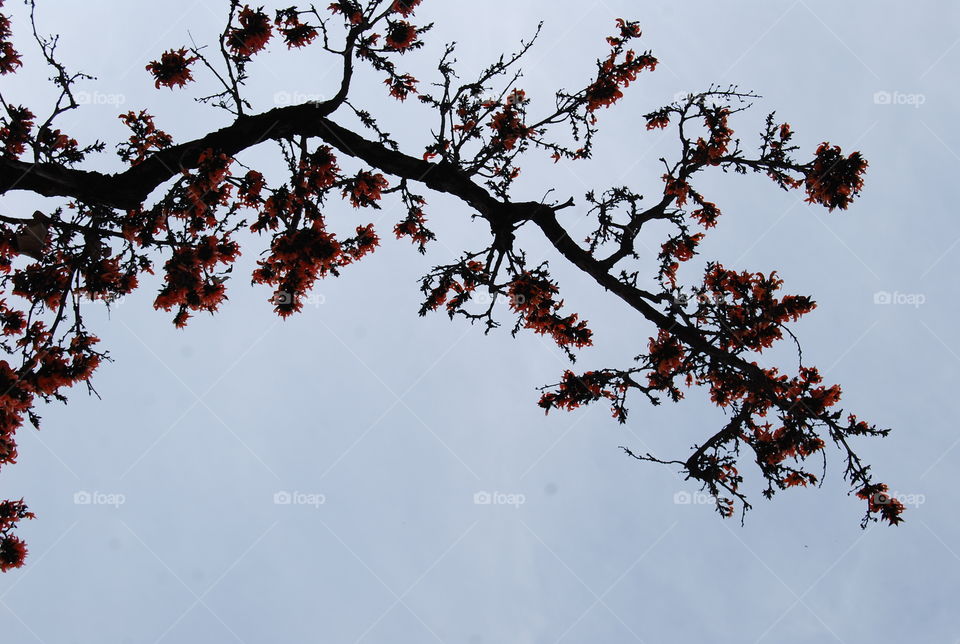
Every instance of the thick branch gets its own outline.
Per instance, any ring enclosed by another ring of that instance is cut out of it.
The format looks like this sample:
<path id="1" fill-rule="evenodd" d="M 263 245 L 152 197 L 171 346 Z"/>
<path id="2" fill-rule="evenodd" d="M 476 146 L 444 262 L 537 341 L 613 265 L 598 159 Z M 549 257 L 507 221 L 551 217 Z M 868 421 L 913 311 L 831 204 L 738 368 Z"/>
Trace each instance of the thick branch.
<path id="1" fill-rule="evenodd" d="M 183 171 L 197 167 L 198 158 L 205 149 L 211 148 L 232 156 L 263 141 L 297 136 L 318 137 L 345 154 L 358 158 L 385 172 L 423 183 L 435 190 L 457 195 L 483 215 L 490 216 L 497 210 L 504 211 L 503 205 L 449 164 L 432 163 L 391 150 L 325 118 L 337 106 L 335 101 L 280 107 L 258 115 L 238 118 L 233 124 L 195 140 L 154 153 L 142 163 L 123 172 L 113 175 L 67 168 L 52 164 L 33 164 L 10 159 L 0 159 L 0 193 L 12 190 L 27 190 L 45 196 L 62 196 L 121 209 L 132 209 L 140 206 L 154 189 Z"/>

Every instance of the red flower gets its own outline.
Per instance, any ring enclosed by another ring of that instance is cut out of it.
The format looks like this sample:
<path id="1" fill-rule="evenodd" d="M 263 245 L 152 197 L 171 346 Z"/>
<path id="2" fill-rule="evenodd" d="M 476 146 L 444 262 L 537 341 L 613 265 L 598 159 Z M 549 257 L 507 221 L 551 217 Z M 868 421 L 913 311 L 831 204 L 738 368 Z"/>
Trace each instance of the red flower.
<path id="1" fill-rule="evenodd" d="M 14 72 L 16 68 L 22 65 L 20 56 L 9 41 L 12 32 L 10 28 L 10 22 L 7 16 L 0 14 L 0 75 Z M 2 7 L 2 1 L 0 1 L 0 7 Z"/>
<path id="2" fill-rule="evenodd" d="M 562 307 L 562 301 L 556 301 L 553 296 L 558 293 L 558 287 L 547 278 L 529 272 L 525 272 L 515 277 L 509 286 L 510 308 L 523 316 L 525 327 L 533 330 L 539 334 L 550 335 L 560 347 L 574 346 L 579 348 L 592 345 L 592 332 L 587 326 L 587 321 L 579 321 L 579 316 L 575 313 L 565 317 L 558 316 L 557 311 Z"/>
<path id="3" fill-rule="evenodd" d="M 194 56 L 187 57 L 187 50 L 183 48 L 177 50 L 170 50 L 162 54 L 160 61 L 152 61 L 145 67 L 155 78 L 155 85 L 158 90 L 161 85 L 171 88 L 175 86 L 183 86 L 193 79 L 189 66 L 198 58 Z"/>
<path id="4" fill-rule="evenodd" d="M 614 38 L 610 43 L 614 49 L 610 55 L 603 63 L 599 63 L 599 73 L 597 78 L 585 91 L 587 110 L 591 112 L 603 106 L 608 107 L 624 96 L 620 87 L 626 87 L 637 78 L 638 74 L 644 69 L 654 70 L 659 62 L 647 52 L 638 56 L 633 50 L 627 50 L 623 62 L 616 62 L 622 43 L 620 39 Z M 630 23 L 634 29 L 636 24 Z"/>
<path id="5" fill-rule="evenodd" d="M 10 29 L 10 19 L 0 12 L 0 75 L 12 73 L 16 68 L 21 66 L 20 56 L 10 42 L 10 36 L 14 34 Z M 3 0 L 0 0 L 0 7 L 3 7 Z"/>
<path id="6" fill-rule="evenodd" d="M 420 4 L 421 0 L 394 0 L 392 7 L 392 11 L 399 13 L 405 17 L 411 15 L 416 7 Z"/>
<path id="7" fill-rule="evenodd" d="M 648 345 L 649 354 L 648 358 L 652 369 L 648 375 L 649 386 L 655 389 L 664 390 L 673 390 L 673 379 L 682 368 L 684 364 L 685 350 L 678 340 L 668 332 L 661 328 L 656 339 L 650 337 Z"/>
<path id="8" fill-rule="evenodd" d="M 355 260 L 359 259 L 369 253 L 373 252 L 379 245 L 380 241 L 375 231 L 372 223 L 365 226 L 360 226 L 356 227 L 356 235 L 351 241 L 353 242 L 352 247 L 348 249 L 350 256 Z"/>
<path id="9" fill-rule="evenodd" d="M 858 151 L 845 158 L 838 146 L 831 147 L 829 143 L 823 142 L 818 149 L 814 161 L 810 164 L 805 178 L 807 197 L 806 201 L 827 206 L 831 211 L 835 208 L 846 209 L 852 201 L 859 193 L 863 185 L 863 176 L 868 164 Z"/>
<path id="10" fill-rule="evenodd" d="M 509 99 L 503 110 L 493 115 L 489 126 L 496 134 L 490 143 L 503 147 L 506 151 L 512 149 L 518 140 L 526 138 L 535 133 L 532 129 L 525 126 L 519 114 Z"/>
<path id="11" fill-rule="evenodd" d="M 716 226 L 716 221 L 720 214 L 719 210 L 714 203 L 710 202 L 702 201 L 700 208 L 690 213 L 693 218 L 697 220 L 700 224 L 706 228 L 710 228 Z"/>
<path id="12" fill-rule="evenodd" d="M 402 53 L 414 46 L 418 33 L 417 28 L 405 21 L 397 21 L 391 23 L 387 31 L 385 42 L 386 48 L 401 52 Z"/>
<path id="13" fill-rule="evenodd" d="M 354 207 L 368 206 L 372 205 L 381 198 L 381 190 L 388 187 L 389 183 L 380 173 L 374 174 L 367 171 L 360 171 L 355 178 L 351 180 L 343 192 L 344 197 L 349 196 L 351 202 Z"/>
<path id="14" fill-rule="evenodd" d="M 34 116 L 28 108 L 20 107 L 8 107 L 9 120 L 4 119 L 4 124 L 0 131 L 0 142 L 3 146 L 3 155 L 9 158 L 16 158 L 24 152 L 30 137 Z"/>
<path id="15" fill-rule="evenodd" d="M 308 45 L 318 36 L 318 32 L 314 27 L 304 24 L 299 24 L 280 29 L 281 33 L 289 49 L 290 48 L 296 47 L 299 48 Z"/>
<path id="16" fill-rule="evenodd" d="M 0 572 L 5 572 L 12 568 L 18 568 L 22 566 L 27 554 L 26 544 L 16 536 L 10 535 L 6 535 L 0 541 Z"/>
<path id="17" fill-rule="evenodd" d="M 616 82 L 611 77 L 608 76 L 599 78 L 587 88 L 586 92 L 587 102 L 587 111 L 594 111 L 600 107 L 611 105 L 621 98 L 623 94 Z"/>
<path id="18" fill-rule="evenodd" d="M 311 190 L 318 193 L 334 184 L 338 178 L 340 169 L 337 165 L 335 156 L 329 146 L 319 146 L 314 152 L 307 156 L 303 168 L 303 176 Z"/>
<path id="19" fill-rule="evenodd" d="M 227 35 L 226 40 L 227 45 L 237 57 L 249 58 L 264 48 L 273 33 L 269 17 L 260 10 L 254 10 L 245 5 L 238 16 L 241 27 L 232 29 Z"/>
<path id="20" fill-rule="evenodd" d="M 556 392 L 544 393 L 537 404 L 548 414 L 551 408 L 565 409 L 571 411 L 585 404 L 598 400 L 603 397 L 614 400 L 617 395 L 608 386 L 614 378 L 611 374 L 592 371 L 588 371 L 579 376 L 569 370 L 565 370 Z M 618 408 L 614 407 L 614 416 L 619 417 Z"/>
<path id="21" fill-rule="evenodd" d="M 10 42 L 0 42 L 0 74 L 12 73 L 18 67 L 22 65 L 20 55 L 14 49 Z"/>
<path id="22" fill-rule="evenodd" d="M 354 0 L 340 0 L 329 5 L 329 10 L 334 13 L 342 13 L 349 22 L 354 25 L 359 24 L 363 19 L 363 15 L 361 9 Z"/>
<path id="23" fill-rule="evenodd" d="M 665 173 L 662 177 L 666 184 L 664 194 L 675 196 L 677 205 L 681 206 L 685 204 L 690 191 L 690 186 L 684 181 L 673 177 Z"/>
<path id="24" fill-rule="evenodd" d="M 427 243 L 435 238 L 435 234 L 426 227 L 426 220 L 422 209 L 417 206 L 411 206 L 405 219 L 395 225 L 394 230 L 397 240 L 405 236 L 409 236 L 412 242 L 417 244 L 421 253 L 425 252 L 425 247 Z"/>
<path id="25" fill-rule="evenodd" d="M 131 111 L 118 116 L 133 132 L 126 143 L 120 144 L 118 153 L 124 161 L 128 161 L 133 165 L 137 165 L 143 161 L 152 150 L 162 150 L 172 145 L 172 137 L 156 127 L 153 121 L 153 117 L 143 109 L 138 113 Z"/>
<path id="26" fill-rule="evenodd" d="M 402 101 L 406 99 L 410 93 L 417 93 L 416 84 L 418 80 L 408 74 L 404 74 L 393 78 L 388 78 L 383 82 L 390 87 L 390 95 Z"/>
<path id="27" fill-rule="evenodd" d="M 665 109 L 645 115 L 647 121 L 646 130 L 661 129 L 668 127 L 670 121 L 669 110 Z"/>

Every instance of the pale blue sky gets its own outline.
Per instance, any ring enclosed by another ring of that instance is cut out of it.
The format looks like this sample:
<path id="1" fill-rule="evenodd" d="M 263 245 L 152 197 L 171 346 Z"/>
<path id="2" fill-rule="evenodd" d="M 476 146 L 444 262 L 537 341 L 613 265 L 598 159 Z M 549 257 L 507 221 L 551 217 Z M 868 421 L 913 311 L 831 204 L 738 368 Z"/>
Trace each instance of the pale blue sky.
<path id="1" fill-rule="evenodd" d="M 402 214 L 331 205 L 328 218 L 349 227 L 377 219 L 385 243 L 373 256 L 318 285 L 316 303 L 285 322 L 271 314 L 267 291 L 244 280 L 263 244 L 246 247 L 227 304 L 215 318 L 199 316 L 180 332 L 153 308 L 154 282 L 106 313 L 90 308 L 89 321 L 115 357 L 94 379 L 103 401 L 75 392 L 69 406 L 43 409 L 44 430 L 20 432 L 20 463 L 3 469 L 2 498 L 24 497 L 39 518 L 20 528 L 32 551 L 25 568 L 0 576 L 0 629 L 9 643 L 268 642 L 769 642 L 957 642 L 960 629 L 954 606 L 960 570 L 959 490 L 950 477 L 960 464 L 955 397 L 960 348 L 956 325 L 960 235 L 951 188 L 960 165 L 956 68 L 960 63 L 960 17 L 955 3 L 929 2 L 922 11 L 895 2 L 626 2 L 424 0 L 416 20 L 437 22 L 429 48 L 403 57 L 409 72 L 427 82 L 442 42 L 457 40 L 464 77 L 546 22 L 521 84 L 535 103 L 587 79 L 617 16 L 637 19 L 661 67 L 638 80 L 615 110 L 603 111 L 594 162 L 582 164 L 531 162 L 517 190 L 517 199 L 538 199 L 552 187 L 558 200 L 624 181 L 651 196 L 661 189 L 658 157 L 676 153 L 671 134 L 644 130 L 641 115 L 685 92 L 733 82 L 765 97 L 732 124 L 749 146 L 770 110 L 791 123 L 808 154 L 824 139 L 864 154 L 870 163 L 863 197 L 847 212 L 828 213 L 760 178 L 711 175 L 697 184 L 725 213 L 702 246 L 702 256 L 742 270 L 779 270 L 787 291 L 813 295 L 820 307 L 796 326 L 807 360 L 843 386 L 845 407 L 895 432 L 888 439 L 859 442 L 858 449 L 892 490 L 920 501 L 900 527 L 859 529 L 862 502 L 846 495 L 834 451 L 823 489 L 784 492 L 769 503 L 758 497 L 744 525 L 719 519 L 708 504 L 675 504 L 676 493 L 697 491 L 671 469 L 628 460 L 617 445 L 679 458 L 724 422 L 702 393 L 653 409 L 636 398 L 627 426 L 617 426 L 604 406 L 543 416 L 534 387 L 555 381 L 566 366 L 557 348 L 527 332 L 512 340 L 506 327 L 490 334 L 439 314 L 418 319 L 417 277 L 460 250 L 485 244 L 487 231 L 451 198 L 432 198 L 427 213 L 441 238 L 425 258 L 387 233 Z M 116 113 L 146 107 L 178 142 L 226 124 L 225 115 L 191 100 L 202 87 L 157 91 L 143 66 L 167 48 L 212 41 L 221 29 L 226 2 L 39 2 L 40 28 L 62 33 L 61 46 L 70 65 L 99 77 L 85 86 L 92 103 L 59 123 L 81 141 L 100 136 L 111 145 L 126 136 Z M 535 234 L 528 234 L 528 253 L 551 261 L 567 304 L 592 322 L 597 346 L 581 352 L 577 368 L 624 366 L 644 348 L 653 328 L 558 259 Z M 337 76 L 317 49 L 288 53 L 275 45 L 253 65 L 249 96 L 259 112 L 290 96 L 330 96 Z M 360 75 L 354 92 L 413 153 L 421 151 L 431 116 L 416 102 L 387 99 L 379 76 Z M 24 39 L 24 7 L 8 2 L 26 69 L 3 81 L 5 97 L 42 108 L 47 74 Z M 53 208 L 64 201 L 13 193 L 0 197 L 0 213 L 11 215 Z M 474 504 L 480 491 L 522 495 L 521 506 Z M 241 158 L 280 173 L 274 149 L 266 144 Z M 74 503 L 81 491 L 124 496 L 121 506 Z M 323 505 L 275 503 L 280 491 L 322 495 Z M 922 305 L 874 303 L 877 292 L 924 296 Z M 877 103 L 876 92 L 922 97 L 923 105 Z M 561 220 L 586 234 L 580 211 L 568 209 Z M 121 162 L 107 153 L 89 167 L 117 171 Z M 768 358 L 790 368 L 796 362 L 786 349 Z"/>

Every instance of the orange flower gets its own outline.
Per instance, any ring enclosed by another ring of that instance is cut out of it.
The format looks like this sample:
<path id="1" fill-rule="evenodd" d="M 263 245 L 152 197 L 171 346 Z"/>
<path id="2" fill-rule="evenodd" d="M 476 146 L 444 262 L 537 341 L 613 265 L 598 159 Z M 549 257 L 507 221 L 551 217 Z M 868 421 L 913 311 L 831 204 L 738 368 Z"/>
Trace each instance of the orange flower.
<path id="1" fill-rule="evenodd" d="M 241 27 L 232 29 L 226 36 L 226 44 L 237 57 L 248 58 L 263 49 L 272 35 L 272 28 L 269 17 L 260 10 L 254 10 L 245 5 L 238 16 Z"/>
<path id="2" fill-rule="evenodd" d="M 21 59 L 19 54 L 13 47 L 9 39 L 12 34 L 9 18 L 0 13 L 0 75 L 3 75 L 14 72 L 16 68 L 22 65 Z M 0 0 L 0 8 L 4 2 Z"/>
<path id="3" fill-rule="evenodd" d="M 381 199 L 381 191 L 390 184 L 382 174 L 376 174 L 366 171 L 360 171 L 349 183 L 347 187 L 343 189 L 343 197 L 349 197 L 351 202 L 354 207 L 369 206 L 374 204 Z"/>
<path id="4" fill-rule="evenodd" d="M 27 554 L 26 544 L 16 536 L 10 535 L 6 535 L 0 541 L 0 572 L 5 572 L 10 569 L 14 568 L 18 568 L 22 566 Z"/>
<path id="5" fill-rule="evenodd" d="M 406 99 L 410 93 L 417 94 L 416 84 L 418 80 L 407 73 L 402 75 L 386 79 L 383 83 L 390 87 L 390 95 L 402 101 Z"/>
<path id="6" fill-rule="evenodd" d="M 421 0 L 394 0 L 392 6 L 392 10 L 406 17 L 413 13 L 416 6 L 420 4 Z"/>
<path id="7" fill-rule="evenodd" d="M 155 86 L 159 89 L 161 85 L 171 88 L 175 86 L 183 86 L 193 79 L 189 66 L 198 58 L 194 56 L 188 58 L 186 49 L 182 48 L 178 50 L 170 50 L 162 54 L 160 61 L 152 61 L 145 68 L 155 77 Z"/>
<path id="8" fill-rule="evenodd" d="M 390 23 L 385 40 L 385 47 L 402 53 L 414 46 L 418 33 L 417 28 L 405 21 L 398 21 Z"/>

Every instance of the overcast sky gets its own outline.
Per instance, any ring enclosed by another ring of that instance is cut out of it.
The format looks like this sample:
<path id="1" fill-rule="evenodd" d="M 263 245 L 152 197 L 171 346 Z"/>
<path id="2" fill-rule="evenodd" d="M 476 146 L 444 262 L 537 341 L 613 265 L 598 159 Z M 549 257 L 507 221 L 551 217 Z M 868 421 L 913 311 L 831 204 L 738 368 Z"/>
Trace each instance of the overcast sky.
<path id="1" fill-rule="evenodd" d="M 703 257 L 740 270 L 778 270 L 788 292 L 813 295 L 820 307 L 793 328 L 804 343 L 804 358 L 843 386 L 845 408 L 894 431 L 889 438 L 857 441 L 857 450 L 908 504 L 905 525 L 859 529 L 863 503 L 847 494 L 833 450 L 823 488 L 780 493 L 771 503 L 757 497 L 744 525 L 720 518 L 672 468 L 632 462 L 618 445 L 677 459 L 721 426 L 724 416 L 697 391 L 681 404 L 652 408 L 635 398 L 628 425 L 616 425 L 605 406 L 543 416 L 535 387 L 556 381 L 566 365 L 558 349 L 530 332 L 511 339 L 508 325 L 490 334 L 438 314 L 419 319 L 416 279 L 432 266 L 486 244 L 487 230 L 453 199 L 432 197 L 427 213 L 441 238 L 424 258 L 389 233 L 401 210 L 362 211 L 334 202 L 327 218 L 346 228 L 375 221 L 385 243 L 374 255 L 319 284 L 302 314 L 280 322 L 266 301 L 269 292 L 244 280 L 266 240 L 245 247 L 227 303 L 216 317 L 196 316 L 184 331 L 152 307 L 156 281 L 106 312 L 90 307 L 87 321 L 115 357 L 94 376 L 102 401 L 74 391 L 69 405 L 42 409 L 43 431 L 20 430 L 20 462 L 2 471 L 2 498 L 24 498 L 39 517 L 19 529 L 31 548 L 26 567 L 0 576 L 0 631 L 10 643 L 267 642 L 778 642 L 958 642 L 960 625 L 955 608 L 960 552 L 956 387 L 960 340 L 955 333 L 960 240 L 953 190 L 960 165 L 956 69 L 960 62 L 960 8 L 956 3 L 832 2 L 827 0 L 710 2 L 425 0 L 416 22 L 436 21 L 429 48 L 404 56 L 405 70 L 427 83 L 443 43 L 456 40 L 464 79 L 546 22 L 520 86 L 546 110 L 556 89 L 583 86 L 617 17 L 636 18 L 661 66 L 636 82 L 616 109 L 603 111 L 594 159 L 588 163 L 532 161 L 516 191 L 517 200 L 582 198 L 588 189 L 626 183 L 652 197 L 662 189 L 658 156 L 676 157 L 674 132 L 646 132 L 640 116 L 684 93 L 731 82 L 764 96 L 732 125 L 749 147 L 770 110 L 792 124 L 806 155 L 825 139 L 870 160 L 864 194 L 849 211 L 828 213 L 760 178 L 707 174 L 697 184 L 725 213 L 701 247 Z M 179 143 L 228 124 L 227 115 L 191 100 L 211 85 L 208 77 L 180 91 L 156 90 L 143 66 L 166 49 L 216 41 L 228 2 L 41 2 L 40 30 L 60 33 L 64 61 L 98 78 L 82 86 L 90 103 L 58 124 L 83 143 L 99 136 L 111 146 L 127 136 L 116 114 L 147 107 Z M 533 234 L 524 236 L 531 259 L 550 259 L 568 306 L 590 320 L 597 346 L 580 352 L 577 368 L 626 367 L 645 347 L 654 327 L 577 273 Z M 290 54 L 275 44 L 253 64 L 249 95 L 257 111 L 335 93 L 335 62 L 314 47 Z M 360 74 L 354 92 L 413 155 L 421 152 L 434 119 L 418 102 L 389 100 L 377 75 Z M 7 2 L 25 67 L 2 82 L 6 98 L 43 112 L 51 95 L 35 50 L 26 39 L 24 6 Z M 13 192 L 0 197 L 0 213 L 19 216 L 65 203 Z M 274 145 L 265 144 L 240 157 L 277 179 L 282 175 Z M 567 209 L 560 220 L 585 235 L 582 210 Z M 108 152 L 88 166 L 117 172 L 122 162 Z M 796 359 L 783 350 L 763 359 L 792 369 Z"/>

